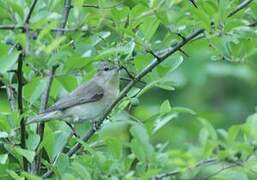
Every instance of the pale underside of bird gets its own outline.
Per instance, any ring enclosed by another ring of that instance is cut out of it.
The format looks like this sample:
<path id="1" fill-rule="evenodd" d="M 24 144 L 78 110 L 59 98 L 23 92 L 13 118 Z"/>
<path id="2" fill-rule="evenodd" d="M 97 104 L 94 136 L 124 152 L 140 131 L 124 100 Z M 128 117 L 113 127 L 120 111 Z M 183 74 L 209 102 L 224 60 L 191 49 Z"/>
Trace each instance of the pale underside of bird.
<path id="1" fill-rule="evenodd" d="M 100 66 L 95 76 L 89 81 L 83 85 L 79 87 L 64 97 L 59 100 L 54 104 L 43 112 L 32 118 L 27 120 L 27 124 L 42 122 L 54 119 L 65 121 L 69 123 L 75 123 L 89 120 L 94 122 L 98 120 L 101 116 L 117 97 L 119 93 L 119 81 L 118 68 L 107 63 L 100 64 Z"/>

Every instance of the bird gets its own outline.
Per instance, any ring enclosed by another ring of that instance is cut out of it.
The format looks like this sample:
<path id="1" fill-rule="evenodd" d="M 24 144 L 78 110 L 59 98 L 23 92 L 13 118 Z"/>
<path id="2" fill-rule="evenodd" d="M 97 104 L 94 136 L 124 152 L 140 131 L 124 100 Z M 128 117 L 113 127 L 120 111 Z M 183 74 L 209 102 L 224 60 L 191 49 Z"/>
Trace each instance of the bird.
<path id="1" fill-rule="evenodd" d="M 71 92 L 66 96 L 61 98 L 55 103 L 43 112 L 35 116 L 36 117 L 29 118 L 26 124 L 30 124 L 34 123 L 45 122 L 50 120 L 57 119 L 64 121 L 72 128 L 71 124 L 78 123 L 86 121 L 90 121 L 94 124 L 104 113 L 108 108 L 115 100 L 119 94 L 119 68 L 109 62 L 103 61 L 98 64 L 97 72 L 94 77 L 90 80 L 82 85 Z"/>

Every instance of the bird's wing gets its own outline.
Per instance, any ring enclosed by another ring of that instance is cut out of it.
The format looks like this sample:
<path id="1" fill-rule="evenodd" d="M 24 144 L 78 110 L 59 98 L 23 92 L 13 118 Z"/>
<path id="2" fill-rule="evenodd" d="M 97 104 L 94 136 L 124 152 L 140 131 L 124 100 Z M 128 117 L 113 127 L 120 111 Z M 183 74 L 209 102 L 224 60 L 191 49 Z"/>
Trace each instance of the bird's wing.
<path id="1" fill-rule="evenodd" d="M 98 85 L 94 82 L 91 81 L 91 83 L 89 83 L 78 88 L 73 91 L 72 93 L 56 102 L 55 104 L 47 109 L 46 108 L 46 112 L 49 112 L 58 110 L 62 110 L 78 105 L 86 103 L 93 102 L 100 100 L 103 96 L 104 95 L 104 91 L 103 88 Z"/>

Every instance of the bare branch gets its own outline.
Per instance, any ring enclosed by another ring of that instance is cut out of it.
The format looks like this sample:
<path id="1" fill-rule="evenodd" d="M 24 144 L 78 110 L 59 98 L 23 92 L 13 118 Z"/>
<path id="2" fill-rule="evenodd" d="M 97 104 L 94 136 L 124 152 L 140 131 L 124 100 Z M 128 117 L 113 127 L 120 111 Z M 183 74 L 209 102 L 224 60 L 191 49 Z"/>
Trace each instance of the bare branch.
<path id="1" fill-rule="evenodd" d="M 65 0 L 64 3 L 63 19 L 60 25 L 60 28 L 64 29 L 66 27 L 70 11 L 72 7 L 71 4 L 71 0 Z M 57 35 L 59 35 L 59 36 L 64 34 L 64 32 L 62 31 L 58 32 Z"/>
<path id="2" fill-rule="evenodd" d="M 88 8 L 103 9 L 111 9 L 116 7 L 122 4 L 124 2 L 122 1 L 118 3 L 111 6 L 104 7 L 98 6 L 100 5 L 87 4 L 83 4 L 82 7 Z"/>
<path id="3" fill-rule="evenodd" d="M 181 171 L 179 170 L 175 170 L 173 171 L 157 175 L 152 177 L 151 179 L 154 180 L 162 180 L 163 178 L 168 177 L 175 176 L 181 174 Z M 217 160 L 215 159 L 206 159 L 208 160 L 203 160 L 198 162 L 195 166 L 194 168 L 196 168 L 207 164 L 211 164 L 217 162 Z"/>
<path id="4" fill-rule="evenodd" d="M 34 0 L 32 3 L 32 4 L 27 15 L 25 19 L 24 24 L 29 24 L 30 19 L 33 11 L 38 0 Z"/>
<path id="5" fill-rule="evenodd" d="M 256 27 L 257 25 L 257 21 L 254 22 L 248 25 L 250 27 Z"/>
<path id="6" fill-rule="evenodd" d="M 11 111 L 14 111 L 12 112 L 16 111 L 16 105 L 15 94 L 14 96 L 15 93 L 11 86 L 10 85 L 6 85 L 6 91 L 9 103 L 10 103 Z"/>
<path id="7" fill-rule="evenodd" d="M 23 105 L 23 98 L 22 100 L 23 94 L 23 74 L 22 67 L 23 69 L 24 52 L 22 52 L 19 54 L 18 61 L 17 72 L 18 90 L 17 99 L 19 114 L 21 119 L 20 122 L 20 138 L 21 148 L 25 149 L 26 147 L 26 125 L 25 118 L 23 112 L 24 114 Z M 23 168 L 26 172 L 28 169 L 28 162 L 26 158 L 24 156 L 23 159 Z"/>
<path id="8" fill-rule="evenodd" d="M 253 0 L 246 0 L 244 1 L 236 7 L 236 9 L 230 13 L 227 17 L 230 17 L 234 15 L 240 11 L 241 10 L 247 7 Z"/>
<path id="9" fill-rule="evenodd" d="M 55 33 L 60 32 L 66 33 L 67 32 L 88 32 L 88 30 L 86 29 L 75 28 L 71 29 L 63 28 L 51 28 L 50 31 Z M 13 24 L 9 25 L 0 25 L 0 30 L 20 30 L 25 31 L 25 26 L 23 25 L 16 25 Z M 34 31 L 39 32 L 45 29 L 46 28 L 38 28 L 34 29 L 30 27 L 26 28 L 30 31 Z"/>
<path id="10" fill-rule="evenodd" d="M 0 25 L 0 30 L 17 30 L 15 29 L 20 30 L 18 29 L 23 30 L 25 29 L 24 26 L 24 25 Z"/>
<path id="11" fill-rule="evenodd" d="M 54 66 L 49 72 L 46 84 L 45 90 L 42 96 L 41 101 L 40 112 L 44 112 L 47 107 L 49 98 L 49 96 L 55 72 L 57 68 L 57 66 Z M 38 174 L 39 170 L 40 170 L 40 166 L 42 154 L 42 151 L 39 151 L 37 156 L 35 158 L 34 163 L 31 170 L 33 174 Z M 37 127 L 37 134 L 39 134 L 40 138 L 40 142 L 39 144 L 43 141 L 44 131 L 45 124 L 43 123 L 39 123 Z M 38 146 L 37 149 L 38 151 Z"/>
<path id="12" fill-rule="evenodd" d="M 189 0 L 194 6 L 194 7 L 198 8 L 194 0 Z"/>
<path id="13" fill-rule="evenodd" d="M 50 71 L 49 73 L 47 82 L 45 92 L 42 97 L 41 102 L 41 106 L 40 111 L 43 112 L 47 107 L 50 91 L 52 83 L 57 66 L 53 66 Z M 62 24 L 61 22 L 60 26 L 63 30 L 66 26 L 68 19 L 71 7 L 71 0 L 65 0 L 64 4 L 63 19 Z M 39 151 L 38 155 L 35 158 L 34 164 L 33 168 L 36 173 L 38 173 L 40 169 L 41 159 L 42 155 L 42 151 Z M 37 127 L 37 132 L 40 136 L 40 142 L 42 142 L 44 134 L 44 127 L 45 127 L 44 123 L 40 123 Z M 56 35 L 56 36 L 60 36 L 64 34 L 64 31 L 58 31 Z"/>

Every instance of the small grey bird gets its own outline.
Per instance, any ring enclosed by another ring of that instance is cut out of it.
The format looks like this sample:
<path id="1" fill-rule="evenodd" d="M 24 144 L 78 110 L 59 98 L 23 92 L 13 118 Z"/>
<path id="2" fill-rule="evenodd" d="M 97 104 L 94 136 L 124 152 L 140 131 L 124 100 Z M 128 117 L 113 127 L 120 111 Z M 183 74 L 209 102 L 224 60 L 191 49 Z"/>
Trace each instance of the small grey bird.
<path id="1" fill-rule="evenodd" d="M 119 93 L 119 71 L 118 67 L 106 62 L 100 62 L 96 75 L 89 81 L 76 89 L 66 96 L 62 98 L 42 113 L 30 119 L 28 119 L 27 124 L 47 121 L 53 119 L 59 119 L 67 122 L 68 123 L 73 123 L 85 121 L 89 120 L 93 122 L 96 122 L 112 103 L 117 97 Z"/>

